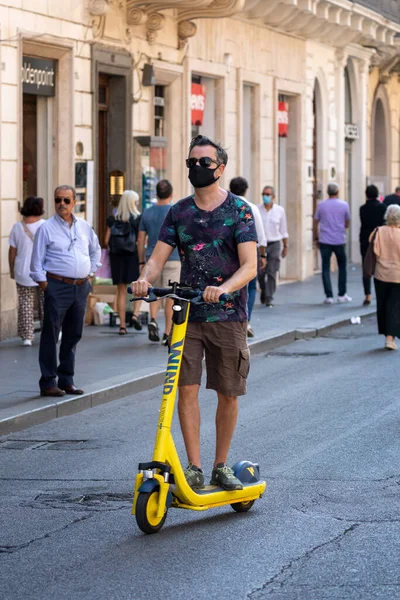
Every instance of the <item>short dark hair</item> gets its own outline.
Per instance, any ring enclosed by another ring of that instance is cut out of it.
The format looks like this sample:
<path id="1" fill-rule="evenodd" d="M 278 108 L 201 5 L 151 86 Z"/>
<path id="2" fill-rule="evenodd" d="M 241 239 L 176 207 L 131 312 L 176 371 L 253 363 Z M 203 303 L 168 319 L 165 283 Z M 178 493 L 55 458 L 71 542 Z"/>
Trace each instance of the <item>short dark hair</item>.
<path id="1" fill-rule="evenodd" d="M 169 198 L 172 194 L 173 190 L 173 188 L 171 184 L 168 179 L 164 179 L 159 181 L 156 187 L 156 191 L 157 197 L 161 200 Z"/>
<path id="2" fill-rule="evenodd" d="M 398 194 L 400 194 L 400 186 L 397 186 L 395 189 L 395 193 Z"/>
<path id="3" fill-rule="evenodd" d="M 377 199 L 379 196 L 379 191 L 376 185 L 368 185 L 366 189 L 366 197 L 369 199 Z"/>
<path id="4" fill-rule="evenodd" d="M 44 203 L 43 198 L 34 196 L 30 196 L 26 198 L 20 211 L 21 215 L 26 217 L 31 216 L 40 216 L 44 214 Z"/>
<path id="5" fill-rule="evenodd" d="M 192 139 L 189 148 L 189 156 L 194 147 L 199 146 L 211 146 L 215 148 L 217 153 L 217 159 L 219 163 L 226 165 L 228 161 L 228 157 L 227 153 L 223 147 L 206 136 L 199 135 Z"/>
<path id="6" fill-rule="evenodd" d="M 238 176 L 240 177 L 233 178 L 230 182 L 230 191 L 234 194 L 239 196 L 243 196 L 246 192 L 249 186 L 247 181 L 245 178 Z"/>
<path id="7" fill-rule="evenodd" d="M 56 197 L 59 191 L 62 190 L 67 190 L 71 191 L 73 195 L 73 199 L 76 200 L 76 191 L 74 187 L 70 185 L 66 184 L 62 184 L 64 185 L 60 185 L 55 188 L 54 195 Z"/>

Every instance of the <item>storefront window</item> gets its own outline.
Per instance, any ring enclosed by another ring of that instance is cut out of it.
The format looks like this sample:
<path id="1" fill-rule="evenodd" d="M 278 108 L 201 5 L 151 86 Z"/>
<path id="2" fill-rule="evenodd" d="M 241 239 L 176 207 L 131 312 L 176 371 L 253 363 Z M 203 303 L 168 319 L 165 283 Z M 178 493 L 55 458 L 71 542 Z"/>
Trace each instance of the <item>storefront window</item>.
<path id="1" fill-rule="evenodd" d="M 30 196 L 37 196 L 37 97 L 33 95 L 23 94 L 23 200 Z"/>
<path id="2" fill-rule="evenodd" d="M 156 188 L 158 181 L 167 177 L 167 138 L 164 137 L 146 136 L 135 137 L 135 163 L 136 167 L 135 180 L 136 189 L 141 191 L 142 205 L 142 210 L 144 210 L 156 202 Z"/>

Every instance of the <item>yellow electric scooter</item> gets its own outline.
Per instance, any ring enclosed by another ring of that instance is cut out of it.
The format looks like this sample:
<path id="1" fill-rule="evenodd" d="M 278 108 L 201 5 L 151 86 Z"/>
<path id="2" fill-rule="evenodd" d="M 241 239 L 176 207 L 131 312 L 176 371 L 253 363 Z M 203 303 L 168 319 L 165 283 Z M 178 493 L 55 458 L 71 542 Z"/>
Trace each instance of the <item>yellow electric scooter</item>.
<path id="1" fill-rule="evenodd" d="M 132 512 L 136 517 L 137 524 L 142 531 L 148 534 L 158 532 L 164 524 L 169 507 L 202 511 L 215 507 L 230 505 L 237 512 L 247 512 L 252 506 L 255 500 L 261 497 L 265 490 L 267 484 L 260 479 L 259 465 L 248 461 L 239 461 L 232 467 L 236 476 L 243 484 L 243 490 L 228 491 L 216 486 L 209 485 L 202 489 L 193 490 L 187 483 L 174 443 L 171 432 L 171 427 L 190 307 L 190 303 L 202 303 L 202 291 L 181 287 L 176 283 L 169 282 L 171 288 L 149 288 L 149 297 L 133 299 L 152 302 L 162 298 L 170 298 L 174 299 L 173 310 L 173 328 L 156 437 L 152 462 L 139 463 L 139 472 L 136 479 Z M 228 299 L 222 294 L 219 302 L 224 302 Z"/>

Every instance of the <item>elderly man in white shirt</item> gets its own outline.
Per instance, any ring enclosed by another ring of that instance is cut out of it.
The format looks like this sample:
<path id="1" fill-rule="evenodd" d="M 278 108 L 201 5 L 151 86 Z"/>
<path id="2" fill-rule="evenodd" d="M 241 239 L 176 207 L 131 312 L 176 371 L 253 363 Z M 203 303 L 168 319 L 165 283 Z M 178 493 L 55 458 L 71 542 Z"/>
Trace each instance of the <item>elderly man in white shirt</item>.
<path id="1" fill-rule="evenodd" d="M 248 183 L 246 179 L 242 177 L 236 177 L 230 181 L 230 191 L 252 207 L 258 241 L 259 270 L 264 272 L 267 264 L 266 255 L 266 241 L 262 219 L 255 205 L 248 201 L 245 196 L 248 189 Z M 248 326 L 247 333 L 248 337 L 254 337 L 254 332 L 250 324 L 251 317 L 256 297 L 256 293 L 257 275 L 248 285 Z"/>
<path id="2" fill-rule="evenodd" d="M 66 394 L 77 395 L 84 394 L 83 390 L 74 386 L 75 357 L 76 347 L 82 335 L 87 298 L 91 288 L 90 280 L 100 263 L 101 250 L 97 236 L 90 224 L 82 219 L 77 219 L 73 212 L 76 201 L 76 191 L 72 186 L 63 185 L 56 188 L 54 196 L 56 214 L 44 223 L 36 233 L 32 254 L 30 275 L 44 292 L 44 318 L 39 351 L 39 362 L 42 376 L 39 383 L 42 396 L 60 397 Z M 56 344 L 61 328 L 63 336 L 59 354 L 59 365 L 57 366 Z M 58 376 L 58 386 L 55 384 Z"/>
<path id="3" fill-rule="evenodd" d="M 262 219 L 265 234 L 267 242 L 266 253 L 268 263 L 265 270 L 260 270 L 258 279 L 261 291 L 261 303 L 265 304 L 269 308 L 273 307 L 273 300 L 276 289 L 276 280 L 280 265 L 280 258 L 286 258 L 288 250 L 288 239 L 287 222 L 285 212 L 283 208 L 275 203 L 275 192 L 273 187 L 268 185 L 264 187 L 262 194 L 262 205 L 257 206 Z"/>

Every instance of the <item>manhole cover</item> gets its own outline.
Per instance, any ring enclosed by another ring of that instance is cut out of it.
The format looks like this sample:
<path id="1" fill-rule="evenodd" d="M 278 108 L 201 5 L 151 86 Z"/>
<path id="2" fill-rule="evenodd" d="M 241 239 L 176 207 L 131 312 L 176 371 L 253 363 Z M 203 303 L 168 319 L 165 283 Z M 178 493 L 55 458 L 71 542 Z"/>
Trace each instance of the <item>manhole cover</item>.
<path id="1" fill-rule="evenodd" d="M 132 503 L 133 497 L 133 493 L 113 493 L 103 492 L 103 493 L 88 491 L 76 491 L 66 493 L 44 493 L 36 496 L 29 506 L 36 508 L 47 508 L 81 510 L 91 510 L 96 511 L 105 510 L 109 511 L 117 510 L 128 507 Z"/>

